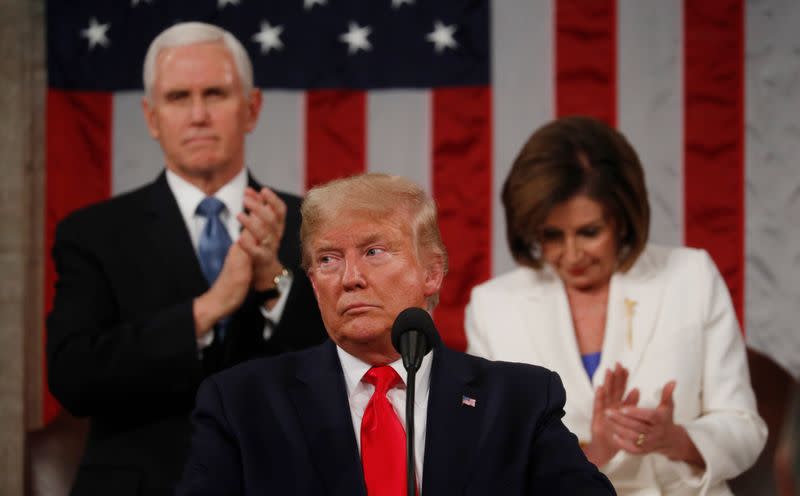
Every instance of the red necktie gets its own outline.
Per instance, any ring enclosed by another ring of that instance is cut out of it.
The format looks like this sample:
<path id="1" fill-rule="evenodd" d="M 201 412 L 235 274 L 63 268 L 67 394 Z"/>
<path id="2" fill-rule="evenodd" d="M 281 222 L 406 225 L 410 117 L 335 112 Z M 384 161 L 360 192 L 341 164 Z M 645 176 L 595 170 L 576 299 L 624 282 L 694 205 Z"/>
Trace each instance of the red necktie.
<path id="1" fill-rule="evenodd" d="M 375 386 L 375 390 L 365 409 L 361 425 L 361 450 L 363 467 L 368 496 L 403 496 L 407 494 L 406 471 L 406 436 L 404 428 L 386 396 L 387 391 L 401 382 L 401 378 L 391 366 L 372 367 L 364 376 L 362 380 Z"/>

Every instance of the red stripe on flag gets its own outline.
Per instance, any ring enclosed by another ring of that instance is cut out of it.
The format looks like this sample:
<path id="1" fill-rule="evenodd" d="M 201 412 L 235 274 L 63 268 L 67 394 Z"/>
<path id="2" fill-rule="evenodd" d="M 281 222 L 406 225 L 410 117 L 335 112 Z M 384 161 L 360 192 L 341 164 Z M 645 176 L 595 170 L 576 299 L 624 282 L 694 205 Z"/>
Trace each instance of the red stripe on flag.
<path id="1" fill-rule="evenodd" d="M 559 0 L 555 3 L 556 29 L 556 116 L 579 114 L 596 117 L 613 126 L 617 120 L 617 5 L 615 0 Z"/>
<path id="2" fill-rule="evenodd" d="M 616 0 L 558 0 L 555 4 L 556 41 L 556 116 L 579 114 L 596 117 L 612 125 L 616 125 L 616 90 L 617 72 L 616 67 L 617 21 Z"/>
<path id="3" fill-rule="evenodd" d="M 744 173 L 744 8 L 742 0 L 685 0 L 684 5 L 685 144 L 684 157 L 685 244 L 708 250 L 728 284 L 740 323 L 744 323 L 743 287 L 744 283 Z"/>
<path id="4" fill-rule="evenodd" d="M 55 227 L 58 221 L 77 208 L 108 198 L 111 192 L 112 100 L 111 94 L 63 91 L 50 89 L 47 95 L 46 158 L 45 273 L 45 313 L 51 311 L 54 292 L 55 270 L 50 253 L 54 239 Z M 48 422 L 59 412 L 59 404 L 50 394 L 45 380 L 43 385 L 44 401 L 43 421 Z"/>
<path id="5" fill-rule="evenodd" d="M 306 138 L 305 142 L 306 160 L 306 189 L 342 177 L 365 172 L 366 148 L 366 95 L 363 91 L 340 90 L 317 90 L 308 92 L 306 96 Z"/>
<path id="6" fill-rule="evenodd" d="M 441 232 L 450 258 L 450 269 L 443 286 L 440 303 L 436 310 L 436 320 L 444 341 L 453 348 L 463 350 L 467 346 L 463 329 L 464 311 L 472 287 L 491 276 L 491 214 L 492 178 L 491 90 L 485 86 L 473 88 L 439 89 L 432 91 L 433 138 L 432 142 L 433 166 L 432 189 L 438 205 Z"/>

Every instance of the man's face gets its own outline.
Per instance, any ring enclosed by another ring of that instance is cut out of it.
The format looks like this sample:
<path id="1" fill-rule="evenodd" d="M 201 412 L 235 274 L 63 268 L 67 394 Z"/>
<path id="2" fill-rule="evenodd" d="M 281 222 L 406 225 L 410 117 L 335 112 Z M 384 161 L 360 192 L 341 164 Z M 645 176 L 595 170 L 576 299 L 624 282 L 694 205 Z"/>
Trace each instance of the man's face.
<path id="1" fill-rule="evenodd" d="M 426 299 L 438 292 L 443 276 L 440 264 L 430 264 L 430 268 L 423 267 L 417 255 L 410 231 L 410 220 L 405 213 L 397 213 L 387 218 L 377 219 L 358 213 L 340 212 L 334 219 L 326 223 L 312 239 L 310 245 L 311 265 L 309 273 L 325 325 L 332 340 L 349 353 L 371 364 L 388 363 L 398 357 L 390 342 L 392 324 L 399 313 L 407 307 L 426 307 Z"/>
<path id="2" fill-rule="evenodd" d="M 144 113 L 151 135 L 160 142 L 169 169 L 185 178 L 222 176 L 231 177 L 240 171 L 244 164 L 244 136 L 256 126 L 262 96 L 256 89 L 245 95 L 232 55 L 222 42 L 206 42 L 160 50 L 156 63 L 156 77 L 152 90 L 151 100 L 143 99 Z"/>

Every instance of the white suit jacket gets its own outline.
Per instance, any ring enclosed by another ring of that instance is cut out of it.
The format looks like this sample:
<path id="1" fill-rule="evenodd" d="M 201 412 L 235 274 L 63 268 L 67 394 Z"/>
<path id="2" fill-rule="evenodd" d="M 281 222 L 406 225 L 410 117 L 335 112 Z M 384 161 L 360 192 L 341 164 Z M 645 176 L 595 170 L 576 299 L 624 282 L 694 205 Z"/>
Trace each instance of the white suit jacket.
<path id="1" fill-rule="evenodd" d="M 604 370 L 619 362 L 629 370 L 628 390 L 635 387 L 640 389 L 640 406 L 653 407 L 659 403 L 661 391 L 666 382 L 676 379 L 674 420 L 685 428 L 707 464 L 704 472 L 657 454 L 638 456 L 620 452 L 601 469 L 608 475 L 620 494 L 653 495 L 716 495 L 731 494 L 725 482 L 753 464 L 766 442 L 767 428 L 756 409 L 743 342 L 727 288 L 706 251 L 649 245 L 628 273 L 617 273 L 611 278 L 606 327 L 600 364 L 591 382 L 580 359 L 566 293 L 559 277 L 551 269 L 518 268 L 474 288 L 466 313 L 467 352 L 492 359 L 530 363 L 550 368 L 560 374 L 567 393 L 564 422 L 581 440 L 589 441 L 594 389 L 603 382 Z"/>

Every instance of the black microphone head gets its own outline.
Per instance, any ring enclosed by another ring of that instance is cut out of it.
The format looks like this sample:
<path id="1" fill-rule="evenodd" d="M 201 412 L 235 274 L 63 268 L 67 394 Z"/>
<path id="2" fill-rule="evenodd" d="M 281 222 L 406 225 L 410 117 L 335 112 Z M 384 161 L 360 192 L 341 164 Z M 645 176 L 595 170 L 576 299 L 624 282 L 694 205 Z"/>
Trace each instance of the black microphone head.
<path id="1" fill-rule="evenodd" d="M 418 307 L 411 307 L 402 311 L 397 317 L 392 327 L 392 343 L 396 350 L 402 354 L 400 350 L 400 337 L 404 334 L 410 331 L 418 331 L 425 335 L 427 339 L 427 345 L 425 353 L 430 350 L 433 345 L 438 344 L 439 340 L 438 332 L 430 315 L 426 310 Z"/>

